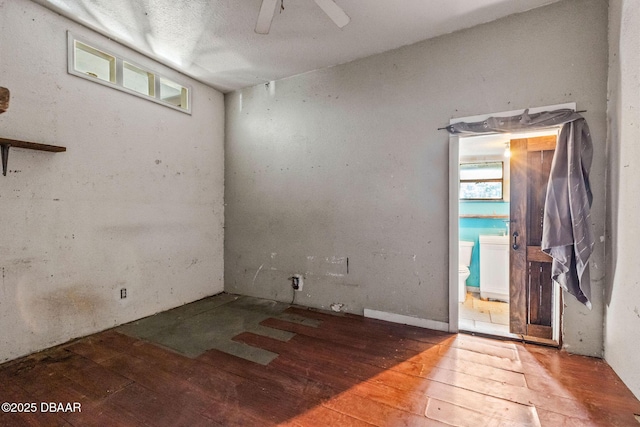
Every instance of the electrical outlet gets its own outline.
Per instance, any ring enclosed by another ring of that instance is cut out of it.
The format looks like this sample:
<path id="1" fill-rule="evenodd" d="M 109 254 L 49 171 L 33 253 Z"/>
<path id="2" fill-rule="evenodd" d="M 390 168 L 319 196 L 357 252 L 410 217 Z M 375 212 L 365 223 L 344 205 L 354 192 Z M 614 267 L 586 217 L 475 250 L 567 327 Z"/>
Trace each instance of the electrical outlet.
<path id="1" fill-rule="evenodd" d="M 127 296 L 127 289 L 125 288 L 121 288 L 120 291 L 120 297 L 121 299 L 125 299 Z"/>
<path id="2" fill-rule="evenodd" d="M 292 288 L 296 291 L 301 291 L 303 286 L 303 276 L 299 274 L 295 274 L 291 277 L 290 277 Z"/>

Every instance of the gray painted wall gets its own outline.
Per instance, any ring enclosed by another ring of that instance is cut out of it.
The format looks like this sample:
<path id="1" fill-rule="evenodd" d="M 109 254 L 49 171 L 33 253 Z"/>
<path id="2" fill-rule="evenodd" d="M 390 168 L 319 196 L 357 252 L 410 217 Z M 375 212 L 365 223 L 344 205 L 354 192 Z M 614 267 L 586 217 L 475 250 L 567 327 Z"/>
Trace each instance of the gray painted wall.
<path id="1" fill-rule="evenodd" d="M 640 266 L 637 257 L 640 252 L 638 213 L 640 209 L 637 186 L 640 181 L 640 114 L 640 51 L 638 45 L 640 38 L 640 3 L 634 0 L 611 0 L 610 5 L 609 107 L 610 129 L 609 137 L 608 206 L 607 264 L 608 268 L 605 338 L 605 358 L 635 395 L 640 399 L 640 366 L 638 362 L 638 344 L 640 340 Z"/>
<path id="2" fill-rule="evenodd" d="M 295 294 L 298 304 L 323 308 L 342 303 L 342 310 L 360 314 L 367 308 L 444 322 L 448 322 L 448 135 L 437 129 L 453 118 L 575 101 L 590 125 L 595 147 L 592 182 L 594 192 L 593 223 L 595 236 L 604 236 L 607 51 L 607 2 L 603 0 L 567 0 L 546 7 L 350 63 L 226 94 L 225 291 L 288 301 L 293 297 L 288 277 L 297 272 L 305 276 L 304 290 Z M 593 311 L 589 311 L 567 296 L 564 320 L 564 344 L 571 352 L 602 356 L 604 245 L 599 238 L 592 261 Z"/>
<path id="3" fill-rule="evenodd" d="M 28 0 L 0 0 L 0 84 L 11 89 L 10 109 L 0 116 L 0 137 L 66 146 L 68 152 L 56 154 L 11 148 L 8 176 L 0 178 L 0 362 L 223 291 L 223 176 L 224 102 L 220 93 L 128 50 Z M 128 94 L 67 74 L 67 30 L 181 83 L 193 87 L 193 112 L 191 116 Z M 129 291 L 126 299 L 119 298 L 122 287 Z"/>

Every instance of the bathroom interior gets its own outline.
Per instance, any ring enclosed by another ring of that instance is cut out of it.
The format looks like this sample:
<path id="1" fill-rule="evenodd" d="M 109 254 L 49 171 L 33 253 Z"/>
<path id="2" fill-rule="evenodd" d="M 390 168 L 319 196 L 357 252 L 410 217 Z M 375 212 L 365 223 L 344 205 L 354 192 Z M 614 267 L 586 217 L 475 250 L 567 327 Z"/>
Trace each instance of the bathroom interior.
<path id="1" fill-rule="evenodd" d="M 509 195 L 510 184 L 509 177 L 509 135 L 488 135 L 460 139 L 459 159 L 460 163 L 459 238 L 459 330 L 496 336 L 510 337 L 509 328 Z"/>

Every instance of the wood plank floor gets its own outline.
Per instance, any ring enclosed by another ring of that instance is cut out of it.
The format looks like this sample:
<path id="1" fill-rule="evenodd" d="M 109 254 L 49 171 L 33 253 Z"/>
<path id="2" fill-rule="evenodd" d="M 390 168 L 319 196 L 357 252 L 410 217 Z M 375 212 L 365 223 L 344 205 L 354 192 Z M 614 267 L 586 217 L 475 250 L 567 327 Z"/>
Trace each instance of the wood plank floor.
<path id="1" fill-rule="evenodd" d="M 213 426 L 510 426 L 640 426 L 634 414 L 640 414 L 640 404 L 603 360 L 570 355 L 553 349 L 463 335 L 454 335 L 348 315 L 339 316 L 293 307 L 286 311 L 292 315 L 319 320 L 317 328 L 270 317 L 261 325 L 297 334 L 287 342 L 249 332 L 238 334 L 233 340 L 277 353 L 278 357 L 265 366 L 212 349 L 193 359 L 154 344 L 110 330 L 0 366 L 0 402 L 37 403 L 36 413 L 0 413 L 0 426 Z M 41 402 L 81 403 L 81 412 L 42 412 Z"/>

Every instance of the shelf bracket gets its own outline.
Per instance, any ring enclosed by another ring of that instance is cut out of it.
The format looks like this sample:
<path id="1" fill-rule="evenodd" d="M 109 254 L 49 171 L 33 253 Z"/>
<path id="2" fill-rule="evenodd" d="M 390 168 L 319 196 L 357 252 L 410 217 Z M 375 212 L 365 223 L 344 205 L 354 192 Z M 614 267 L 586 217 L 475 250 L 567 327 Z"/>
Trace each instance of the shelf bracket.
<path id="1" fill-rule="evenodd" d="M 2 163 L 2 170 L 3 176 L 6 176 L 7 170 L 7 166 L 8 160 L 9 150 L 11 146 L 10 144 L 1 144 L 0 147 L 1 151 Z"/>
<path id="2" fill-rule="evenodd" d="M 10 147 L 50 152 L 66 152 L 66 147 L 22 141 L 0 137 L 0 143 L 2 159 L 3 175 L 6 176 L 9 151 Z"/>

